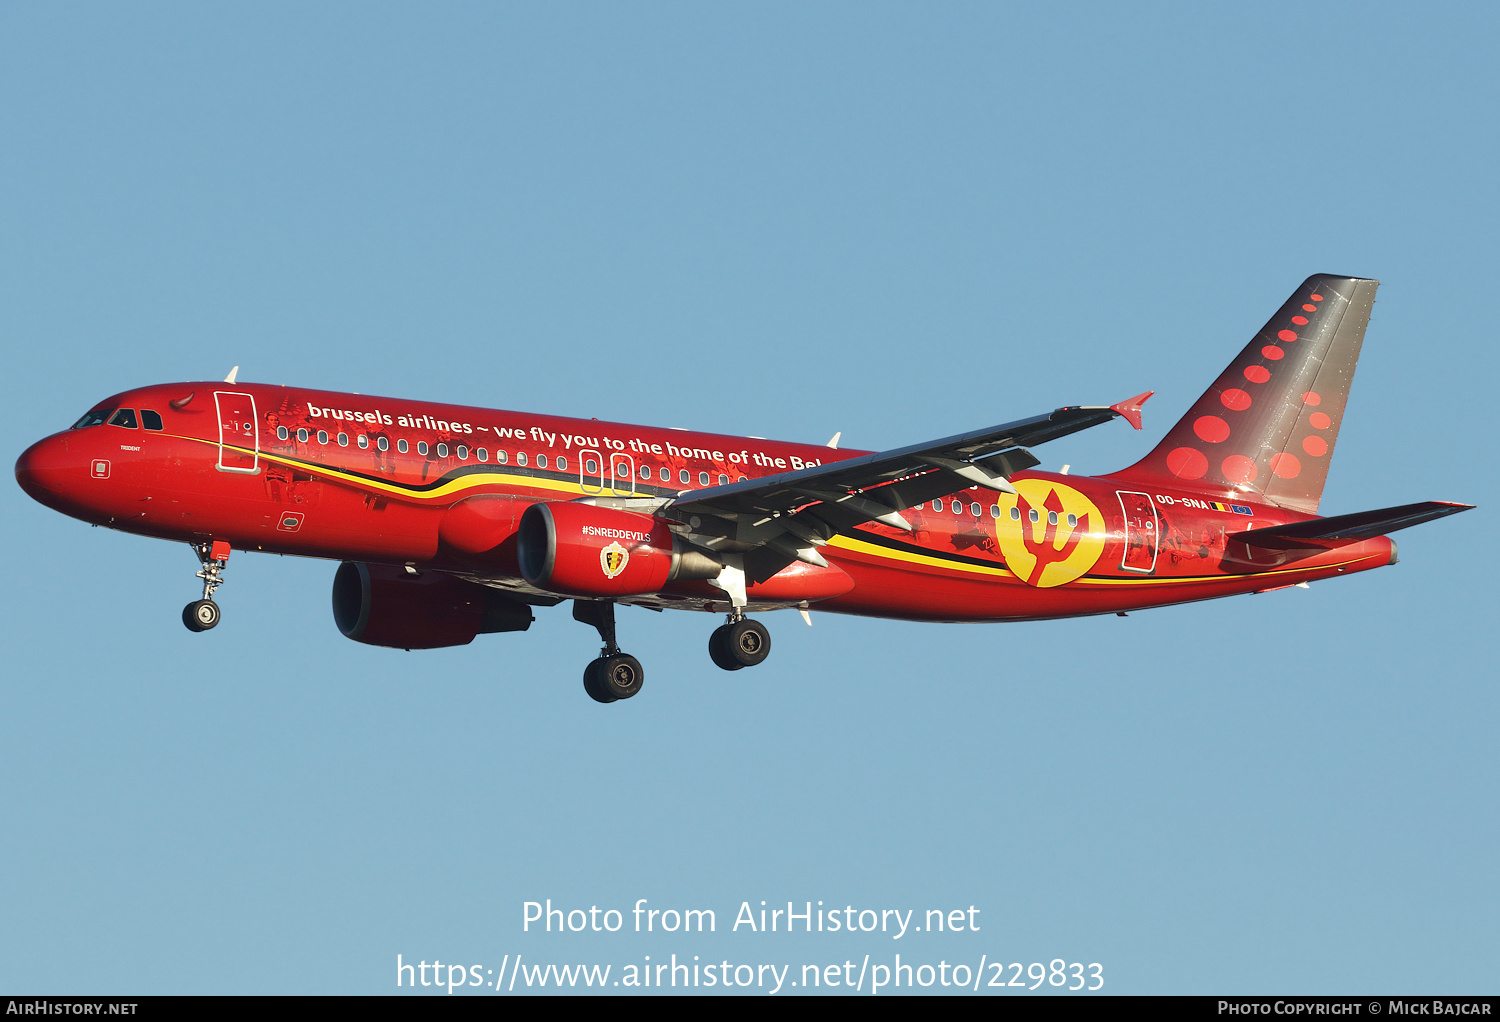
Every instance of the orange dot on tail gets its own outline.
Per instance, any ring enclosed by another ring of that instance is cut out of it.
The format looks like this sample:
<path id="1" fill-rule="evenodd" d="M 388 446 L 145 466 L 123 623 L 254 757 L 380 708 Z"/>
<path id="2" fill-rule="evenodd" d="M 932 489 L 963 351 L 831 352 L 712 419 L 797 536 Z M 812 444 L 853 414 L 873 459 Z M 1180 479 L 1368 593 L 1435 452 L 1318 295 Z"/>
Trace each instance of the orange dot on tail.
<path id="1" fill-rule="evenodd" d="M 1284 355 L 1283 349 L 1274 345 L 1267 345 L 1262 348 L 1261 352 L 1263 356 L 1269 360 L 1274 361 L 1280 360 Z"/>
<path id="2" fill-rule="evenodd" d="M 1327 443 L 1321 437 L 1315 436 L 1309 436 L 1302 441 L 1302 447 L 1307 454 L 1314 457 L 1322 457 L 1327 451 Z"/>
<path id="3" fill-rule="evenodd" d="M 1208 469 L 1207 458 L 1198 450 L 1186 447 L 1179 447 L 1169 453 L 1166 460 L 1168 469 L 1176 476 L 1183 479 L 1197 479 L 1202 477 Z"/>
<path id="4" fill-rule="evenodd" d="M 1230 434 L 1230 428 L 1224 420 L 1216 416 L 1206 415 L 1198 418 L 1194 423 L 1194 432 L 1201 439 L 1210 443 L 1219 443 L 1227 439 Z"/>
<path id="5" fill-rule="evenodd" d="M 1294 478 L 1300 471 L 1300 461 L 1296 456 L 1289 453 L 1278 453 L 1272 457 L 1269 464 L 1271 469 L 1276 476 L 1283 478 Z"/>
<path id="6" fill-rule="evenodd" d="M 1309 422 L 1313 427 L 1321 430 L 1326 429 L 1331 425 L 1331 419 L 1326 413 L 1316 412 L 1309 415 Z"/>
<path id="7" fill-rule="evenodd" d="M 1303 400 L 1305 404 L 1313 406 L 1319 405 L 1321 401 L 1320 396 L 1315 392 L 1309 392 L 1303 393 Z"/>
<path id="8" fill-rule="evenodd" d="M 1246 379 L 1254 383 L 1263 383 L 1270 379 L 1270 372 L 1263 366 L 1253 365 L 1246 368 L 1243 372 Z"/>
<path id="9" fill-rule="evenodd" d="M 1308 304 L 1304 304 L 1302 307 L 1303 311 L 1310 312 L 1315 312 L 1318 308 L 1314 305 Z"/>
<path id="10" fill-rule="evenodd" d="M 1226 480 L 1232 483 L 1248 483 L 1253 482 L 1258 473 L 1257 467 L 1252 459 L 1246 456 L 1237 454 L 1225 458 L 1221 466 L 1221 470 Z"/>
<path id="11" fill-rule="evenodd" d="M 1278 338 L 1284 342 L 1292 342 L 1298 340 L 1298 336 L 1293 330 L 1285 329 L 1278 332 Z"/>
<path id="12" fill-rule="evenodd" d="M 1297 325 L 1307 325 L 1309 321 L 1307 317 L 1301 315 L 1292 317 L 1292 322 Z"/>
<path id="13" fill-rule="evenodd" d="M 1221 401 L 1227 408 L 1237 411 L 1249 408 L 1252 402 L 1250 397 L 1245 391 L 1232 387 L 1221 394 Z"/>
<path id="14" fill-rule="evenodd" d="M 1319 302 L 1323 300 L 1323 296 L 1319 294 L 1313 294 L 1309 296 L 1313 302 Z"/>

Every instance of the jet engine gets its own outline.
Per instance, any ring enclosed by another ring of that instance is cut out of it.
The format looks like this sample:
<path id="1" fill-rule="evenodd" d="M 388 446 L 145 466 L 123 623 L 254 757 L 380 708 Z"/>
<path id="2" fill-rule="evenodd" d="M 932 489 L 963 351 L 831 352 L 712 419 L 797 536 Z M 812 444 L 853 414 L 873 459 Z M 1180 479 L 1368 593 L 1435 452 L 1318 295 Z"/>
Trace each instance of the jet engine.
<path id="1" fill-rule="evenodd" d="M 491 588 L 433 571 L 412 575 L 400 567 L 344 561 L 335 575 L 332 598 L 335 622 L 344 636 L 366 644 L 405 649 L 424 649 L 469 644 L 477 634 L 527 630 L 534 619 L 528 607 Z"/>
<path id="2" fill-rule="evenodd" d="M 664 521 L 653 516 L 570 502 L 543 502 L 529 506 L 520 519 L 517 550 L 521 574 L 531 584 L 548 591 L 576 597 L 612 598 L 656 592 L 669 582 L 717 577 L 722 569 L 717 561 L 672 533 Z"/>

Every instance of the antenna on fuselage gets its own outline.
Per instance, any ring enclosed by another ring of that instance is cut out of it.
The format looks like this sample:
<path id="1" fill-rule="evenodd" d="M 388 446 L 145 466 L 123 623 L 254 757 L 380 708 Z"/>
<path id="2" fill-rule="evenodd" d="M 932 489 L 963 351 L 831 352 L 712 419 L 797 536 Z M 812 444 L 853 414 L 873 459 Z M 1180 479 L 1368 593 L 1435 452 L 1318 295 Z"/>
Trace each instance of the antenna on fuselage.
<path id="1" fill-rule="evenodd" d="M 835 433 L 825 446 L 836 450 L 841 437 L 841 431 Z"/>
<path id="2" fill-rule="evenodd" d="M 236 377 L 240 367 L 236 364 L 231 370 L 225 378 L 224 382 L 232 385 L 236 383 Z"/>

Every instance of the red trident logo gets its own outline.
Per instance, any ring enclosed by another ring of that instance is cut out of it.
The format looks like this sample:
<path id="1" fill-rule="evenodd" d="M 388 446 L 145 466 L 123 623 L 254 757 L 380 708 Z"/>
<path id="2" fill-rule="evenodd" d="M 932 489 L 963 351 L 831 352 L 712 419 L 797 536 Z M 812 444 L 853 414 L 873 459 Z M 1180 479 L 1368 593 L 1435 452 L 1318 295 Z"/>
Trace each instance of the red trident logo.
<path id="1" fill-rule="evenodd" d="M 1001 517 L 996 523 L 997 540 L 1008 565 L 1018 579 L 1038 588 L 1049 588 L 1070 582 L 1084 574 L 1097 562 L 1104 545 L 1102 516 L 1092 502 L 1076 489 L 1041 478 L 1016 481 L 1018 494 L 1001 496 Z"/>

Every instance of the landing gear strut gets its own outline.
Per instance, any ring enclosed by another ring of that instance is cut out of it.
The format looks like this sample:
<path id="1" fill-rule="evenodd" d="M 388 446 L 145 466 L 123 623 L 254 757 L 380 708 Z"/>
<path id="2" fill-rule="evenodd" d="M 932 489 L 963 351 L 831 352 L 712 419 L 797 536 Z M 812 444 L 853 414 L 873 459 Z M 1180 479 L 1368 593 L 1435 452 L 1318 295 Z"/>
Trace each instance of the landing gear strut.
<path id="1" fill-rule="evenodd" d="M 639 692 L 642 686 L 644 673 L 640 662 L 632 656 L 620 652 L 616 639 L 614 603 L 610 601 L 575 600 L 573 610 L 574 619 L 597 628 L 603 645 L 600 657 L 589 663 L 584 672 L 584 686 L 587 693 L 598 702 L 607 703 L 629 698 Z"/>
<path id="2" fill-rule="evenodd" d="M 729 615 L 727 623 L 714 631 L 709 639 L 709 654 L 714 663 L 722 669 L 731 671 L 758 665 L 766 659 L 770 651 L 771 641 L 768 629 L 757 621 L 745 617 L 742 610 L 737 609 Z"/>
<path id="3" fill-rule="evenodd" d="M 222 574 L 231 550 L 229 542 L 216 540 L 211 542 L 198 542 L 191 545 L 202 566 L 195 576 L 203 580 L 203 598 L 185 606 L 182 615 L 183 622 L 190 631 L 199 632 L 211 629 L 219 623 L 221 615 L 218 607 L 213 598 L 215 592 L 225 581 Z"/>

